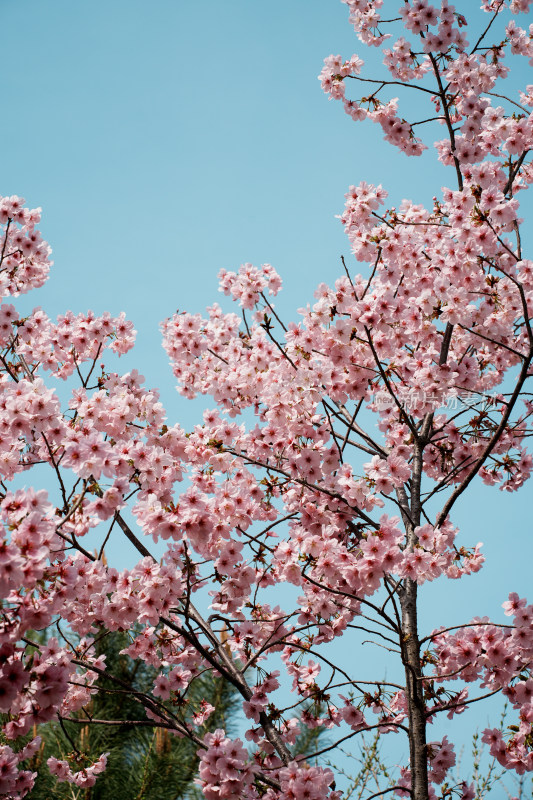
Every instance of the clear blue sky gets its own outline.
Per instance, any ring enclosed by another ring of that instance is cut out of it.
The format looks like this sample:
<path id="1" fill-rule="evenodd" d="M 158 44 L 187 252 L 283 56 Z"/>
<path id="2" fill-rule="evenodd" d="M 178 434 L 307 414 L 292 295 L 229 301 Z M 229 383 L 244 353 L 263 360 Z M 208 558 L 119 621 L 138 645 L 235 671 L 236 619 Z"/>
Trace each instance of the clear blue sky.
<path id="1" fill-rule="evenodd" d="M 350 251 L 338 219 L 348 185 L 364 180 L 385 185 L 396 205 L 404 197 L 427 203 L 453 175 L 435 165 L 433 156 L 409 160 L 382 142 L 377 127 L 351 122 L 339 104 L 327 101 L 317 79 L 324 57 L 332 53 L 367 55 L 347 22 L 347 8 L 336 0 L 271 0 L 267 4 L 246 0 L 90 0 L 3 0 L 0 11 L 3 34 L 2 143 L 4 152 L 1 194 L 22 194 L 31 206 L 43 206 L 42 232 L 53 248 L 55 264 L 47 287 L 20 300 L 24 310 L 41 304 L 51 316 L 66 310 L 125 311 L 139 332 L 137 346 L 122 368 L 137 367 L 149 384 L 159 386 L 170 417 L 188 427 L 198 421 L 200 403 L 188 404 L 173 391 L 174 382 L 160 343 L 158 323 L 178 308 L 197 311 L 218 300 L 216 275 L 220 268 L 235 269 L 243 262 L 271 262 L 284 278 L 285 288 L 278 304 L 287 318 L 310 300 L 319 281 L 332 282 L 339 275 L 340 255 Z M 528 593 L 531 557 L 515 559 L 523 546 L 531 553 L 531 523 L 526 490 L 512 497 L 479 487 L 454 513 L 469 545 L 484 540 L 488 564 L 478 577 L 427 587 L 423 616 L 438 624 L 437 606 L 449 605 L 451 623 L 485 612 L 499 618 L 501 604 L 510 589 Z M 462 7 L 475 9 L 479 3 L 463 0 Z"/>

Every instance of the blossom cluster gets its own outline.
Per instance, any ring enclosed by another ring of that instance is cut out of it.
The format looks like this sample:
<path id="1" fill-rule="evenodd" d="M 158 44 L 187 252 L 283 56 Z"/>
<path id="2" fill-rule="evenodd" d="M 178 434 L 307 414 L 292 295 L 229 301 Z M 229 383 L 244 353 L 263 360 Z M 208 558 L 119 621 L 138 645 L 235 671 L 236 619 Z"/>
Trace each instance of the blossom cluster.
<path id="1" fill-rule="evenodd" d="M 105 771 L 107 764 L 107 757 L 110 753 L 103 753 L 94 763 L 87 767 L 83 767 L 75 772 L 72 771 L 67 760 L 50 757 L 47 761 L 50 772 L 56 777 L 59 782 L 67 782 L 83 788 L 87 788 L 93 786 L 98 775 Z"/>
<path id="2" fill-rule="evenodd" d="M 201 758 L 197 782 L 201 787 L 206 800 L 235 800 L 235 798 L 247 798 L 258 797 L 252 786 L 257 766 L 249 760 L 248 753 L 239 739 L 233 740 L 226 736 L 224 730 L 218 729 L 214 733 L 205 735 L 205 743 L 207 747 Z"/>
<path id="3" fill-rule="evenodd" d="M 12 800 L 21 800 L 33 787 L 36 775 L 36 773 L 23 769 L 19 769 L 19 765 L 23 762 L 31 758 L 38 750 L 41 744 L 41 738 L 38 736 L 32 739 L 24 748 L 16 752 L 8 745 L 4 745 L 0 746 L 0 796 L 4 797 L 8 797 Z"/>

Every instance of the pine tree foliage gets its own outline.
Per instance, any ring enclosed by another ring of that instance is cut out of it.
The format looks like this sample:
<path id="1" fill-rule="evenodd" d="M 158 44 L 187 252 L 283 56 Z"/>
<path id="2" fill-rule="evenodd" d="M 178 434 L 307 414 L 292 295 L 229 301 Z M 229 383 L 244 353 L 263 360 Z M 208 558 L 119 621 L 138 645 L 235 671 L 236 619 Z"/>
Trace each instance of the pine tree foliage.
<path id="1" fill-rule="evenodd" d="M 29 796 L 34 800 L 125 800 L 187 800 L 201 796 L 194 784 L 198 766 L 197 745 L 162 728 L 152 727 L 143 706 L 135 700 L 134 692 L 147 692 L 153 684 L 156 669 L 119 652 L 130 643 L 126 632 L 105 632 L 99 636 L 98 654 L 105 654 L 107 670 L 134 691 L 117 690 L 117 683 L 105 678 L 98 680 L 100 691 L 94 695 L 89 705 L 76 715 L 78 722 L 54 721 L 40 728 L 42 746 L 29 766 L 38 773 L 35 785 Z M 203 699 L 214 706 L 215 710 L 205 724 L 205 732 L 221 727 L 230 731 L 235 727 L 236 699 L 232 687 L 221 679 L 204 673 L 193 682 L 187 694 L 192 711 L 198 710 Z M 81 754 L 80 767 L 93 761 L 103 752 L 109 752 L 106 774 L 90 788 L 79 788 L 67 783 L 58 783 L 48 770 L 46 760 L 50 755 L 64 758 L 77 751 Z M 115 725 L 89 724 L 89 718 L 108 720 L 125 720 L 127 724 Z"/>
<path id="2" fill-rule="evenodd" d="M 132 659 L 121 652 L 130 642 L 128 632 L 101 631 L 96 637 L 96 654 L 106 656 L 106 669 L 118 682 L 102 677 L 98 682 L 99 691 L 85 708 L 75 716 L 76 721 L 56 720 L 40 727 L 38 732 L 42 739 L 41 749 L 27 766 L 38 774 L 34 786 L 28 797 L 32 800 L 200 800 L 203 796 L 195 784 L 199 762 L 196 744 L 165 729 L 152 726 L 143 705 L 135 700 L 135 693 L 150 692 L 157 670 L 143 661 Z M 202 701 L 206 701 L 216 709 L 205 723 L 205 733 L 223 727 L 230 736 L 237 732 L 238 724 L 239 702 L 235 691 L 229 683 L 209 672 L 194 679 L 187 692 L 187 715 L 199 710 Z M 49 757 L 68 758 L 79 752 L 79 768 L 94 761 L 103 752 L 109 753 L 107 770 L 92 788 L 80 788 L 68 783 L 60 783 L 50 774 L 46 762 Z M 313 754 L 326 744 L 324 728 L 308 727 L 302 722 L 301 731 L 294 744 L 294 754 L 314 761 Z M 117 726 L 90 723 L 90 719 L 122 720 L 126 723 Z M 46 631 L 32 633 L 30 639 L 38 645 L 46 641 Z M 121 684 L 129 686 L 129 690 L 118 688 Z"/>

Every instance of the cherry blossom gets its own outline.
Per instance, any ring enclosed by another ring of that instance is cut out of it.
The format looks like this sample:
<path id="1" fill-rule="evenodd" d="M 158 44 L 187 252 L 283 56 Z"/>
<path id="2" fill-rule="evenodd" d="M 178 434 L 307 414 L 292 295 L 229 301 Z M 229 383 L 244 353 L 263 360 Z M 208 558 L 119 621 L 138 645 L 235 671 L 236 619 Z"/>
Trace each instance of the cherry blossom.
<path id="1" fill-rule="evenodd" d="M 474 480 L 514 493 L 531 477 L 533 459 L 527 448 L 533 406 L 526 381 L 533 375 L 533 263 L 523 250 L 521 196 L 533 180 L 532 88 L 506 90 L 511 54 L 533 60 L 532 32 L 518 23 L 531 4 L 520 0 L 484 0 L 491 24 L 478 31 L 448 1 L 345 0 L 360 43 L 383 50 L 383 76 L 368 77 L 361 56 L 328 56 L 320 76 L 321 86 L 355 121 L 378 122 L 386 141 L 411 157 L 434 152 L 450 177 L 428 208 L 411 199 L 389 208 L 385 175 L 349 186 L 340 218 L 354 259 L 343 259 L 338 278 L 318 285 L 313 303 L 299 310 L 296 320 L 284 321 L 274 304 L 283 282 L 271 264 L 219 271 L 223 304 L 212 303 L 205 315 L 178 311 L 162 323 L 163 343 L 181 395 L 210 397 L 204 415 L 190 431 L 169 420 L 158 394 L 135 369 L 119 374 L 115 359 L 133 348 L 135 329 L 126 316 L 67 311 L 53 322 L 40 307 L 21 318 L 15 298 L 41 286 L 49 274 L 51 249 L 39 233 L 40 209 L 30 210 L 19 197 L 0 198 L 0 412 L 0 590 L 0 711 L 8 713 L 0 756 L 0 798 L 23 798 L 34 783 L 30 763 L 39 738 L 27 742 L 35 727 L 54 718 L 77 719 L 108 673 L 95 645 L 101 628 L 130 632 L 123 655 L 156 668 L 154 686 L 136 696 L 147 722 L 194 741 L 200 757 L 198 784 L 206 798 L 341 800 L 333 771 L 293 752 L 301 727 L 328 729 L 333 748 L 372 730 L 407 738 L 410 757 L 386 792 L 427 800 L 450 783 L 455 750 L 442 732 L 427 733 L 486 697 L 501 693 L 518 721 L 509 731 L 487 726 L 482 738 L 500 765 L 519 774 L 533 770 L 533 605 L 511 592 L 500 620 L 484 617 L 447 628 L 446 609 L 437 609 L 433 630 L 422 630 L 416 614 L 428 581 L 467 580 L 484 566 L 483 546 L 455 527 L 451 513 Z M 213 705 L 191 705 L 189 688 L 208 670 L 232 684 L 242 700 L 242 739 L 209 729 Z M 106 768 L 106 753 L 90 765 L 82 752 L 65 759 L 59 753 L 48 761 L 56 779 L 89 788 Z M 378 645 L 403 673 L 394 683 L 366 670 L 358 635 Z M 131 569 L 107 562 L 106 547 L 110 537 L 125 536 L 140 556 Z M 452 790 L 465 800 L 474 798 L 472 785 L 462 778 Z M 407 99 L 415 90 L 426 109 L 420 119 Z M 36 485 L 45 468 L 51 477 L 49 494 Z M 32 640 L 32 631 L 47 629 L 46 644 Z"/>

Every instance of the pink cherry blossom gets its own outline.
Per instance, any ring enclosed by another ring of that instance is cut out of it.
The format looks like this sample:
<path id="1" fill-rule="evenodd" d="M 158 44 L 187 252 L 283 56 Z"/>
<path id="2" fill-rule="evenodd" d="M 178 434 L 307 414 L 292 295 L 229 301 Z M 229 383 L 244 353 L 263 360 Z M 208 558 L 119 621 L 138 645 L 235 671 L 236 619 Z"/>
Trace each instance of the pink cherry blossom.
<path id="1" fill-rule="evenodd" d="M 21 318 L 15 298 L 44 284 L 51 266 L 50 249 L 39 233 L 40 212 L 13 195 L 0 201 L 0 438 L 0 593 L 0 711 L 8 712 L 0 755 L 0 797 L 22 799 L 30 790 L 35 776 L 24 764 L 35 751 L 16 740 L 58 715 L 67 719 L 87 706 L 109 667 L 95 645 L 101 629 L 130 632 L 123 655 L 157 670 L 153 685 L 135 695 L 149 722 L 195 742 L 200 760 L 197 782 L 207 800 L 340 800 L 333 771 L 294 753 L 299 729 L 326 729 L 334 747 L 371 730 L 408 737 L 411 760 L 401 765 L 394 795 L 428 800 L 449 785 L 456 755 L 449 739 L 436 731 L 444 714 L 451 723 L 485 695 L 502 694 L 518 722 L 506 732 L 487 726 L 482 739 L 505 770 L 533 771 L 533 605 L 511 592 L 500 621 L 481 616 L 452 626 L 445 608 L 431 610 L 435 620 L 427 631 L 418 612 L 427 581 L 470 580 L 484 565 L 483 547 L 453 525 L 455 505 L 477 478 L 508 493 L 520 490 L 532 475 L 533 457 L 527 450 L 533 410 L 527 383 L 533 374 L 533 265 L 521 233 L 524 193 L 533 181 L 532 86 L 505 90 L 514 55 L 533 60 L 532 32 L 518 23 L 531 4 L 525 0 L 483 0 L 492 23 L 479 31 L 446 1 L 407 0 L 397 8 L 388 0 L 344 0 L 360 43 L 382 50 L 383 75 L 373 76 L 360 56 L 328 56 L 320 76 L 322 88 L 354 121 L 378 123 L 386 141 L 408 156 L 434 153 L 449 177 L 428 206 L 407 199 L 392 208 L 376 164 L 376 182 L 350 183 L 340 219 L 352 252 L 338 278 L 321 284 L 294 321 L 284 321 L 274 302 L 283 284 L 269 263 L 218 273 L 224 305 L 212 304 L 205 314 L 177 311 L 162 323 L 163 344 L 182 396 L 211 398 L 197 425 L 186 429 L 169 419 L 158 394 L 136 369 L 119 375 L 114 359 L 133 348 L 135 330 L 125 315 L 64 312 L 53 322 L 40 307 Z M 210 730 L 215 709 L 206 699 L 195 706 L 189 690 L 206 671 L 234 686 L 242 707 L 242 739 Z M 87 789 L 106 768 L 106 753 L 90 765 L 82 752 L 66 759 L 59 752 L 47 762 L 56 779 Z M 130 569 L 108 563 L 105 550 L 110 537 L 125 536 L 139 558 Z M 399 668 L 368 673 L 365 648 L 375 645 Z M 473 785 L 461 778 L 452 791 L 465 800 L 473 800 Z M 45 645 L 32 642 L 32 630 L 51 630 Z M 426 110 L 407 104 L 415 87 Z M 48 469 L 48 491 L 34 487 Z"/>

